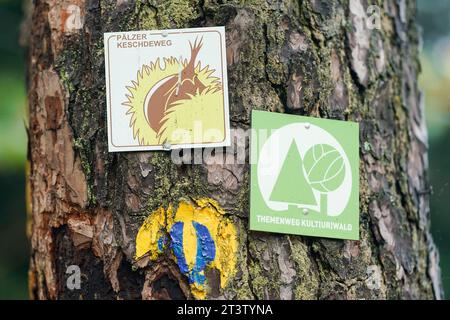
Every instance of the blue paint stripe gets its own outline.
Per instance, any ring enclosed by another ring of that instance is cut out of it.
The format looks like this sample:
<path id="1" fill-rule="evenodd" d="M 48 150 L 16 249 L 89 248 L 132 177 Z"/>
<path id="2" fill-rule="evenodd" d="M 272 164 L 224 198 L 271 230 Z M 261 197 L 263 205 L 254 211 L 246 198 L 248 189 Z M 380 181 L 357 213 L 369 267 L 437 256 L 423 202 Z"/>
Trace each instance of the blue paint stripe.
<path id="1" fill-rule="evenodd" d="M 170 232 L 171 240 L 171 245 L 173 252 L 177 259 L 177 263 L 182 273 L 187 274 L 189 271 L 188 265 L 187 265 L 184 253 L 183 246 L 183 222 L 176 222 L 173 226 Z"/>
<path id="2" fill-rule="evenodd" d="M 166 235 L 162 235 L 158 240 L 157 244 L 158 248 L 158 251 L 161 252 L 163 251 L 165 247 L 167 242 L 167 238 Z"/>
<path id="3" fill-rule="evenodd" d="M 203 284 L 205 280 L 204 275 L 200 274 L 210 262 L 214 261 L 216 252 L 215 251 L 215 245 L 210 233 L 207 227 L 195 221 L 192 222 L 192 223 L 196 231 L 197 241 L 197 247 L 196 262 L 194 267 L 192 271 L 192 276 L 197 283 Z"/>

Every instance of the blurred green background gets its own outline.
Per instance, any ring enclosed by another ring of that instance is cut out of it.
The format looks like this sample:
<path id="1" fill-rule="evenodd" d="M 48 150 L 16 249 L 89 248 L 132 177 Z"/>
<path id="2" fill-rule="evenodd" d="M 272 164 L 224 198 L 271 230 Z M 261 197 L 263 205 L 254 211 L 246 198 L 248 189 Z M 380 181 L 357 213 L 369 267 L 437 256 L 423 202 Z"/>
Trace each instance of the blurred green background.
<path id="1" fill-rule="evenodd" d="M 25 198 L 24 167 L 26 156 L 26 140 L 25 123 L 26 115 L 25 54 L 24 49 L 19 45 L 20 27 L 23 13 L 21 0 L 0 0 L 0 65 L 0 201 L 2 210 L 0 214 L 0 299 L 26 299 L 28 295 L 27 282 L 28 246 L 25 234 Z M 419 0 L 419 23 L 423 29 L 422 74 L 420 78 L 420 85 L 425 94 L 426 114 L 429 131 L 430 147 L 429 154 L 430 178 L 433 189 L 431 205 L 432 232 L 440 252 L 442 273 L 446 297 L 450 299 L 450 211 L 450 186 L 450 64 L 450 0 Z"/>
<path id="2" fill-rule="evenodd" d="M 24 122 L 26 118 L 25 59 L 24 49 L 19 46 L 20 25 L 22 18 L 22 5 L 20 0 L 0 0 L 0 136 L 0 201 L 2 209 L 0 213 L 0 299 L 26 299 L 28 295 L 27 281 L 28 247 L 25 231 L 25 225 L 26 217 L 24 196 L 25 180 L 24 175 L 25 171 L 24 166 L 26 155 L 26 135 Z"/>

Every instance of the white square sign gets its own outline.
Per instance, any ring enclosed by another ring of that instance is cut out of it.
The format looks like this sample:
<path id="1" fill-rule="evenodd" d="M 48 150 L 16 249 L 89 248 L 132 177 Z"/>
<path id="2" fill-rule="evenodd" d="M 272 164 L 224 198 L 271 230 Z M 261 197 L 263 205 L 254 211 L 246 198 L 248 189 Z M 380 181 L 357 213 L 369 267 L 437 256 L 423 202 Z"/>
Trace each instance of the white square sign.
<path id="1" fill-rule="evenodd" d="M 156 150 L 182 148 L 230 146 L 230 140 L 225 38 L 224 27 L 147 31 L 104 33 L 108 134 L 109 149 L 110 152 Z"/>

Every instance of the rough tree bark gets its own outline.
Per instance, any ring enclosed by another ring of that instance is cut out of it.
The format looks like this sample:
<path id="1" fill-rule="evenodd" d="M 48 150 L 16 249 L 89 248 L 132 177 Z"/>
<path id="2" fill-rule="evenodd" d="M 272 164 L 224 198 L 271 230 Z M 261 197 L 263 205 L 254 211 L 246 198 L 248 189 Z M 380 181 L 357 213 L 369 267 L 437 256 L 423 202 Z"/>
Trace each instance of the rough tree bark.
<path id="1" fill-rule="evenodd" d="M 194 298 L 186 278 L 169 255 L 153 262 L 137 263 L 134 259 L 136 234 L 145 217 L 158 208 L 178 203 L 180 199 L 202 196 L 216 200 L 232 221 L 238 233 L 237 270 L 224 289 L 217 285 L 218 273 L 207 269 L 207 298 L 307 299 L 442 298 L 442 293 L 437 253 L 429 232 L 429 186 L 427 180 L 427 138 L 420 93 L 417 86 L 419 35 L 415 20 L 416 8 L 413 1 L 319 0 L 251 0 L 247 1 L 191 0 L 165 1 L 145 0 L 35 0 L 30 19 L 28 90 L 29 96 L 29 148 L 31 204 L 31 253 L 29 279 L 31 297 L 38 299 L 85 299 Z M 249 165 L 174 165 L 166 152 L 107 153 L 103 32 L 207 26 L 226 25 L 231 123 L 233 128 L 249 128 L 250 110 L 257 109 L 360 122 L 360 241 L 346 241 L 248 231 L 249 197 Z M 66 286 L 68 265 L 78 265 L 82 273 L 80 290 L 69 290 Z M 368 5 L 377 5 L 381 10 L 381 28 L 372 30 L 366 27 Z M 75 19 L 69 26 L 66 19 Z"/>

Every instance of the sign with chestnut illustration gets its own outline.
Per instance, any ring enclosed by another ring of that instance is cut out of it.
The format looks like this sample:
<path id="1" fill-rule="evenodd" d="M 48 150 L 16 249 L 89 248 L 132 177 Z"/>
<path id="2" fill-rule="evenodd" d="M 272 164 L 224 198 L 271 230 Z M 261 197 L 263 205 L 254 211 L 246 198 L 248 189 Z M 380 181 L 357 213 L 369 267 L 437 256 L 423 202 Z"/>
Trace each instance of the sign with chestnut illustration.
<path id="1" fill-rule="evenodd" d="M 104 33 L 108 133 L 109 151 L 137 151 L 200 147 L 212 147 L 229 146 L 230 142 L 226 60 L 224 27 L 210 27 L 204 28 Z"/>

